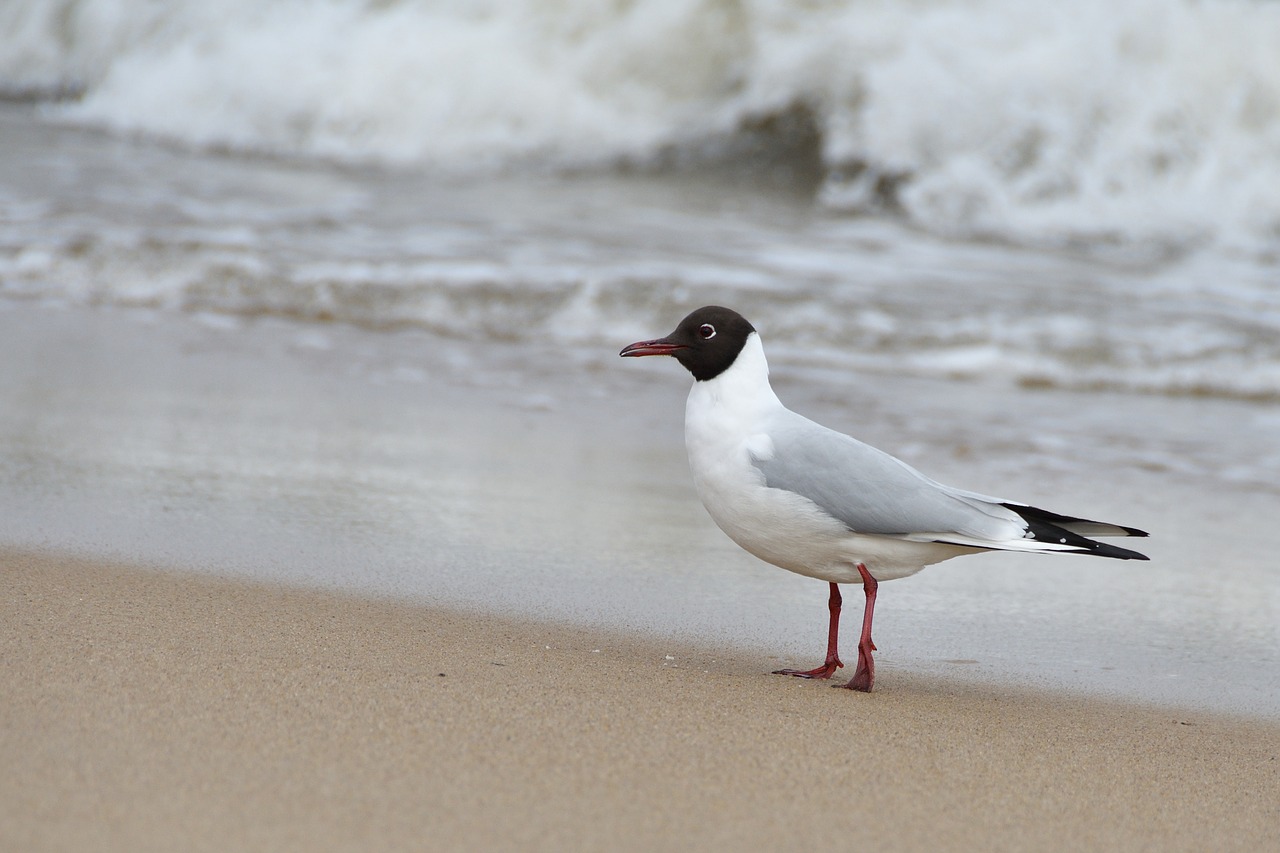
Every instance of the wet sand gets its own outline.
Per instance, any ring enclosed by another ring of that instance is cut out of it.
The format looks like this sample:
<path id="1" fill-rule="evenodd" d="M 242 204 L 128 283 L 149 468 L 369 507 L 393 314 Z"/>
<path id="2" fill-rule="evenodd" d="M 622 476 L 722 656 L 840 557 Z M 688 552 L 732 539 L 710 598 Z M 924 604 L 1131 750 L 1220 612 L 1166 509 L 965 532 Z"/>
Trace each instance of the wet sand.
<path id="1" fill-rule="evenodd" d="M 771 675 L 758 657 L 704 647 L 671 652 L 651 640 L 587 629 L 272 585 L 11 551 L 0 556 L 5 588 L 0 616 L 1 689 L 0 847 L 12 850 L 664 849 L 1259 850 L 1280 846 L 1280 724 L 937 680 L 888 669 L 869 696 Z"/>

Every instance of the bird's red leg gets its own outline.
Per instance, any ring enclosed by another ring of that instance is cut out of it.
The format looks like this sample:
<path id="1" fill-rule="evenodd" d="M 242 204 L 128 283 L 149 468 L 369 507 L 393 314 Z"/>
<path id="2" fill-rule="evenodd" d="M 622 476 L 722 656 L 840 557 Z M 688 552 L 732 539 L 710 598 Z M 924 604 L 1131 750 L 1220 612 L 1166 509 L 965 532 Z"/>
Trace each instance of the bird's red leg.
<path id="1" fill-rule="evenodd" d="M 843 663 L 839 659 L 837 650 L 838 640 L 838 630 L 842 601 L 841 594 L 837 583 L 830 583 L 830 595 L 828 605 L 830 616 L 827 653 L 825 663 L 817 668 L 805 671 L 789 669 L 778 670 L 773 673 L 813 679 L 826 679 L 831 677 L 837 669 L 843 667 Z"/>
<path id="2" fill-rule="evenodd" d="M 853 678 L 844 687 L 865 692 L 871 692 L 874 679 L 874 662 L 872 653 L 876 648 L 871 638 L 871 633 L 874 607 L 878 584 L 864 564 L 858 563 L 856 567 L 863 579 L 866 600 L 861 634 L 858 649 L 858 661 Z"/>

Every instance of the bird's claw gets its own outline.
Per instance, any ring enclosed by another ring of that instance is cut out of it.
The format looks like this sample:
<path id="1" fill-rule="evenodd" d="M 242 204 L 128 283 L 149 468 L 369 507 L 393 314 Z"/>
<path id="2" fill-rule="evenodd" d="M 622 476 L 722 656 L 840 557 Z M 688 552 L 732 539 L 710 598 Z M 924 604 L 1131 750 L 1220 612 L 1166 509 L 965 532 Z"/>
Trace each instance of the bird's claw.
<path id="1" fill-rule="evenodd" d="M 785 675 L 809 679 L 827 679 L 831 677 L 838 668 L 842 668 L 844 664 L 838 660 L 828 661 L 822 666 L 811 670 L 784 669 L 773 671 L 772 674 Z"/>

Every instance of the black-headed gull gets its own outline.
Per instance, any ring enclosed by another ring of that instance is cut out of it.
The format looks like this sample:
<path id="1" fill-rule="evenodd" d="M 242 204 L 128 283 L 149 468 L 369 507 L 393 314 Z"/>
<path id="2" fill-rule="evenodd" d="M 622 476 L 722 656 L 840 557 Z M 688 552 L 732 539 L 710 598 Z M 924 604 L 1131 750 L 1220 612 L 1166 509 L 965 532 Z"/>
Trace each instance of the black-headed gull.
<path id="1" fill-rule="evenodd" d="M 1017 502 L 952 488 L 931 480 L 897 458 L 786 409 L 772 390 L 760 336 L 745 318 L 728 308 L 709 306 L 693 311 L 667 337 L 630 344 L 619 353 L 625 357 L 668 355 L 677 359 L 696 379 L 686 404 L 685 439 L 695 489 L 712 518 L 729 537 L 750 553 L 779 567 L 830 583 L 828 652 L 823 665 L 811 670 L 778 670 L 778 674 L 827 679 L 841 666 L 837 646 L 841 598 L 838 584 L 862 581 L 866 600 L 855 674 L 845 687 L 869 692 L 875 680 L 871 628 L 878 581 L 902 578 L 948 558 L 989 550 L 1078 553 L 1121 559 L 1149 559 L 1140 553 L 1089 539 L 1094 536 L 1147 536 L 1139 529 L 1059 514 Z"/>

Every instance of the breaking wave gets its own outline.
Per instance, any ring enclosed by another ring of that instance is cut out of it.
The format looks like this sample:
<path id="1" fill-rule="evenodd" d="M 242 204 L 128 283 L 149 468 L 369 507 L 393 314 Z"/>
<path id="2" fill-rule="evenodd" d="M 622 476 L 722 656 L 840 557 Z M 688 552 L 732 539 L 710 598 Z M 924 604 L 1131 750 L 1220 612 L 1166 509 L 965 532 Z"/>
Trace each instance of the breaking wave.
<path id="1" fill-rule="evenodd" d="M 810 178 L 820 204 L 832 210 L 894 213 L 934 233 L 1060 247 L 1138 244 L 1174 254 L 1209 245 L 1275 263 L 1280 227 L 1280 4 L 1265 2 L 982 0 L 923 0 L 915 3 L 685 0 L 606 4 L 584 0 L 475 0 L 471 2 L 228 0 L 214 4 L 192 0 L 29 0 L 0 8 L 0 89 L 12 97 L 57 101 L 48 109 L 64 118 L 202 147 L 402 165 L 469 174 L 516 169 L 599 169 L 704 165 L 736 158 Z"/>

